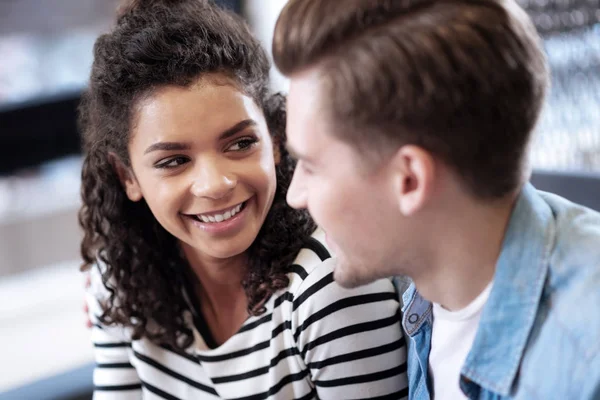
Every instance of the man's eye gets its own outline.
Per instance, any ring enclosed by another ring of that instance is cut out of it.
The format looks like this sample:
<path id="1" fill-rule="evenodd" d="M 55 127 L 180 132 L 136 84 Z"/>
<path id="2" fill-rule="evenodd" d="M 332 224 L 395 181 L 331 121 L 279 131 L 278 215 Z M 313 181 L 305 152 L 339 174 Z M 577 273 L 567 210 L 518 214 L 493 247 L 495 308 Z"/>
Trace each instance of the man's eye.
<path id="1" fill-rule="evenodd" d="M 178 156 L 179 157 L 174 157 L 162 160 L 155 164 L 155 168 L 164 169 L 169 169 L 178 167 L 188 162 L 188 160 L 186 157 Z"/>
<path id="2" fill-rule="evenodd" d="M 313 173 L 312 169 L 304 162 L 302 160 L 298 162 L 300 165 L 300 166 L 304 172 L 304 173 L 309 175 Z"/>
<path id="3" fill-rule="evenodd" d="M 230 146 L 227 150 L 230 151 L 243 151 L 248 149 L 258 142 L 257 138 L 246 137 L 237 141 Z"/>

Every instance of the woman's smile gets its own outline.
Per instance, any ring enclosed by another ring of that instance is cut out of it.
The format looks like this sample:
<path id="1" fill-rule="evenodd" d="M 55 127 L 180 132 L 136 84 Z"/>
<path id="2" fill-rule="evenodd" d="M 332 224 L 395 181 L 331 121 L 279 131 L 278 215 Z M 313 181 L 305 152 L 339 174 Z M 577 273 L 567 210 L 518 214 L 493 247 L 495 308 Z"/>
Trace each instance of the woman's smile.
<path id="1" fill-rule="evenodd" d="M 254 196 L 253 197 L 239 204 L 221 210 L 198 214 L 182 214 L 184 218 L 188 219 L 192 225 L 205 232 L 213 234 L 232 234 L 242 229 L 246 219 L 246 215 L 251 212 Z"/>

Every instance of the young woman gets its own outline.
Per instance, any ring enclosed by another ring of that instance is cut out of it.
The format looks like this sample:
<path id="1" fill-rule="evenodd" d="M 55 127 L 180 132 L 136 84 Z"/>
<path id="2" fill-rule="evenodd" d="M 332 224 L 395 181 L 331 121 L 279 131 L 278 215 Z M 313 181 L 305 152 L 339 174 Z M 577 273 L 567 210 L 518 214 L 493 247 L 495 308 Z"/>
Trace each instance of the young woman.
<path id="1" fill-rule="evenodd" d="M 91 269 L 92 282 L 88 299 L 97 364 L 94 375 L 95 398 L 238 399 L 398 399 L 406 396 L 405 349 L 399 323 L 399 307 L 391 282 L 383 280 L 358 289 L 346 290 L 334 283 L 323 236 L 306 213 L 293 210 L 284 203 L 294 164 L 285 149 L 285 114 L 283 97 L 268 93 L 268 57 L 240 19 L 205 0 L 137 0 L 121 8 L 114 29 L 97 40 L 89 88 L 80 107 L 85 149 L 80 219 L 85 235 L 82 245 L 84 269 Z"/>

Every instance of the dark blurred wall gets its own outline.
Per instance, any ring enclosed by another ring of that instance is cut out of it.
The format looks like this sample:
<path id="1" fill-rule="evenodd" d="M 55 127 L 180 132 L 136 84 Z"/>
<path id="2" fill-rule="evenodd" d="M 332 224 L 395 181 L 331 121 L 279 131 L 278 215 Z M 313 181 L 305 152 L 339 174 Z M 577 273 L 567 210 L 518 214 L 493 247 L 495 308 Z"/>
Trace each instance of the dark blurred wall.
<path id="1" fill-rule="evenodd" d="M 80 152 L 80 141 L 76 126 L 77 107 L 79 100 L 79 92 L 69 91 L 48 96 L 42 95 L 21 102 L 8 104 L 0 103 L 0 176 L 8 174 L 16 170 L 35 166 L 42 162 Z M 116 7 L 121 0 L 0 0 L 0 38 L 18 35 L 30 35 L 40 37 L 56 37 L 78 31 L 85 30 L 101 33 L 110 26 Z M 216 3 L 240 13 L 241 11 L 241 0 L 222 0 Z"/>
<path id="2" fill-rule="evenodd" d="M 0 0 L 0 35 L 5 35 L 19 33 L 39 33 L 43 34 L 63 32 L 74 28 L 96 26 L 105 26 L 111 18 L 118 0 Z"/>

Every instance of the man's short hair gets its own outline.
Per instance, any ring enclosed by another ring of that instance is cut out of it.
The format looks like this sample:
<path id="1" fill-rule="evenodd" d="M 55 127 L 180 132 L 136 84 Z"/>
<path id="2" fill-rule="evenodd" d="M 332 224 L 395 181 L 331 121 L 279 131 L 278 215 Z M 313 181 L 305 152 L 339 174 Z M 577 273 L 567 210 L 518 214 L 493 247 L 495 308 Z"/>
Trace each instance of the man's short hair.
<path id="1" fill-rule="evenodd" d="M 424 148 L 456 171 L 473 195 L 486 199 L 500 198 L 516 190 L 522 183 L 527 162 L 527 148 L 545 97 L 549 74 L 540 38 L 527 14 L 512 0 L 290 0 L 280 15 L 274 34 L 273 53 L 275 63 L 282 73 L 289 76 L 317 66 L 323 86 L 322 100 L 337 137 L 352 144 L 394 150 L 405 144 L 414 144 Z"/>

